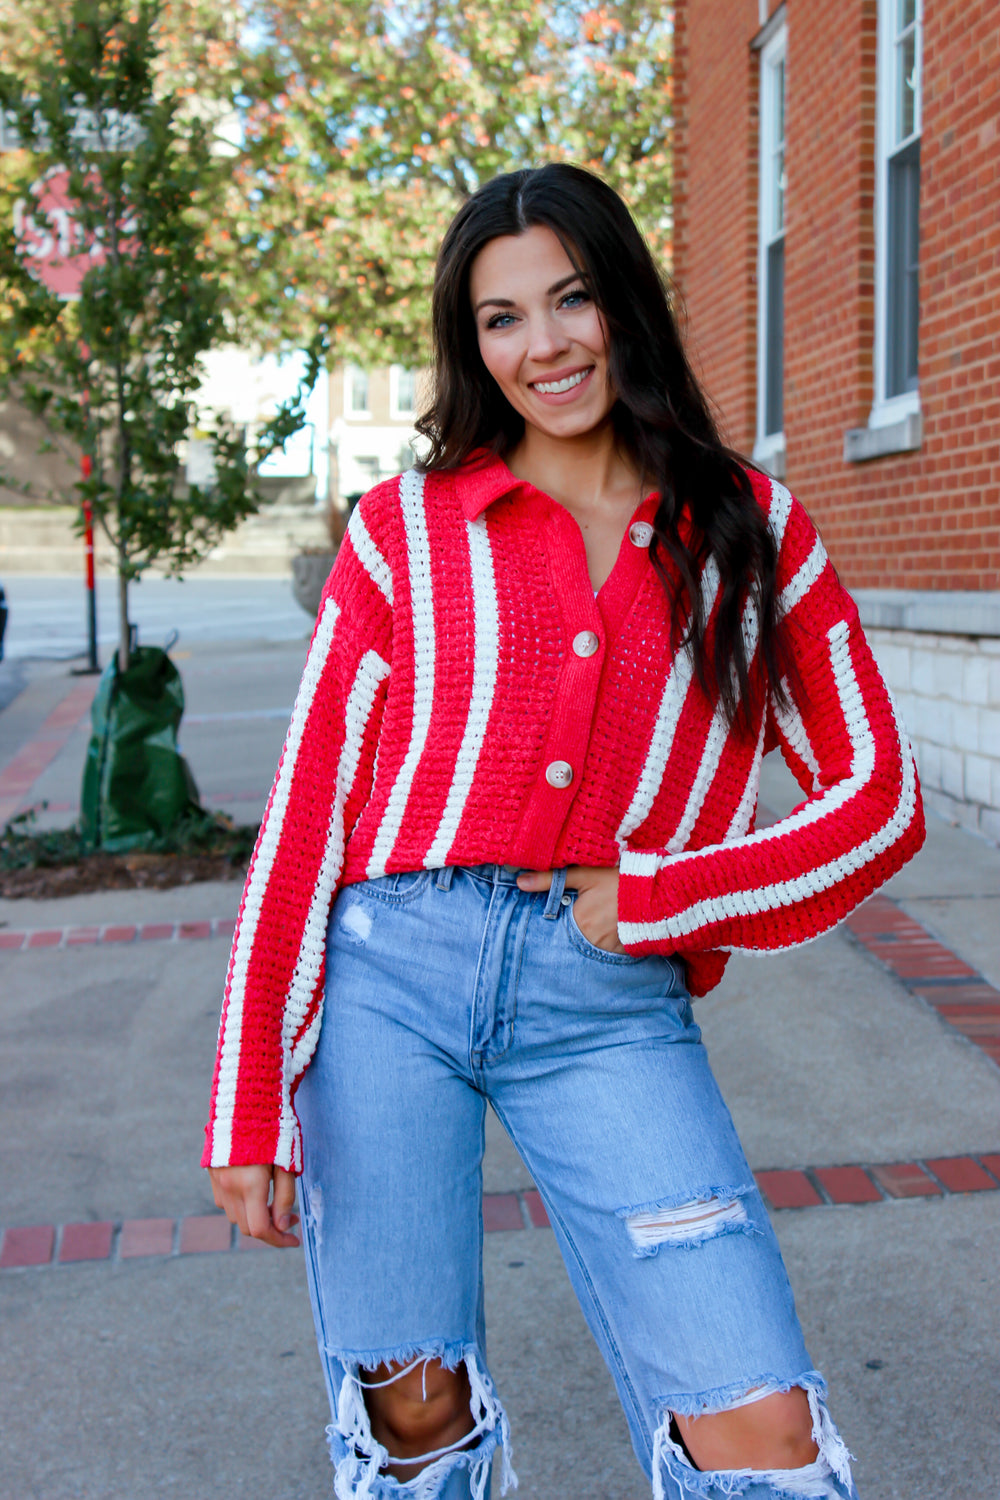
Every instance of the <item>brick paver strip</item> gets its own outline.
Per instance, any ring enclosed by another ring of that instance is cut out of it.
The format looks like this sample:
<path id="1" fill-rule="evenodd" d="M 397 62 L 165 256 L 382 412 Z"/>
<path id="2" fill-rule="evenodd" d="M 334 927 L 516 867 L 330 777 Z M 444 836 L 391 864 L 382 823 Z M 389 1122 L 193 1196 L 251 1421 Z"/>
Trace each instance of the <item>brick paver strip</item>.
<path id="1" fill-rule="evenodd" d="M 121 943 L 134 941 L 136 934 L 135 925 L 123 926 L 109 926 L 104 928 L 102 938 L 103 942 Z"/>
<path id="2" fill-rule="evenodd" d="M 536 1188 L 523 1192 L 522 1197 L 527 1208 L 531 1225 L 535 1228 L 546 1228 L 550 1226 L 550 1222 L 540 1194 Z"/>
<path id="3" fill-rule="evenodd" d="M 178 932 L 179 937 L 185 939 L 195 939 L 208 938 L 212 936 L 212 921 L 207 921 L 181 923 Z"/>
<path id="4" fill-rule="evenodd" d="M 92 681 L 74 685 L 43 722 L 35 736 L 0 771 L 0 804 L 3 808 L 3 821 L 24 805 L 34 784 L 59 753 L 89 710 L 97 685 Z"/>
<path id="5" fill-rule="evenodd" d="M 224 1215 L 219 1214 L 186 1217 L 181 1221 L 180 1248 L 181 1254 L 229 1251 L 232 1243 L 232 1227 Z"/>
<path id="6" fill-rule="evenodd" d="M 950 1193 L 976 1192 L 995 1189 L 995 1183 L 989 1174 L 976 1162 L 970 1156 L 956 1158 L 926 1159 L 926 1166 Z"/>
<path id="7" fill-rule="evenodd" d="M 490 1193 L 483 1196 L 483 1215 L 484 1227 L 487 1232 L 506 1230 L 523 1229 L 524 1223 L 517 1193 Z"/>
<path id="8" fill-rule="evenodd" d="M 933 1159 L 925 1164 L 940 1181 L 935 1181 L 919 1162 L 768 1170 L 756 1173 L 757 1182 L 773 1208 L 783 1210 L 826 1206 L 810 1178 L 816 1178 L 834 1205 L 884 1201 L 871 1178 L 875 1178 L 891 1199 L 918 1196 L 943 1197 L 974 1191 L 1000 1191 L 1000 1152 Z M 180 1220 L 161 1218 L 126 1220 L 121 1226 L 117 1255 L 122 1259 L 264 1249 L 263 1243 L 235 1233 L 222 1214 L 191 1215 Z M 549 1228 L 549 1220 L 537 1189 L 483 1195 L 483 1218 L 486 1232 Z M 6 1270 L 50 1264 L 57 1228 L 45 1225 L 7 1228 L 0 1252 L 0 1268 Z M 110 1258 L 115 1227 L 111 1222 L 68 1224 L 62 1229 L 59 1262 Z"/>
<path id="9" fill-rule="evenodd" d="M 63 934 L 61 929 L 36 931 L 29 934 L 27 944 L 29 949 L 53 947 L 61 943 Z"/>
<path id="10" fill-rule="evenodd" d="M 174 1220 L 166 1218 L 128 1220 L 123 1224 L 118 1253 L 122 1259 L 146 1256 L 166 1256 L 172 1253 L 174 1233 Z"/>
<path id="11" fill-rule="evenodd" d="M 871 1168 L 872 1174 L 890 1196 L 894 1198 L 902 1198 L 918 1196 L 939 1196 L 943 1189 L 915 1162 L 874 1166 Z"/>
<path id="12" fill-rule="evenodd" d="M 55 1236 L 55 1227 L 51 1225 L 10 1228 L 6 1230 L 0 1255 L 0 1269 L 18 1268 L 48 1264 L 51 1260 Z"/>
<path id="13" fill-rule="evenodd" d="M 815 1168 L 813 1174 L 835 1204 L 854 1204 L 881 1201 L 882 1195 L 865 1170 L 857 1166 L 841 1166 L 843 1167 Z"/>
<path id="14" fill-rule="evenodd" d="M 110 1221 L 66 1224 L 63 1229 L 58 1256 L 59 1263 L 106 1259 L 110 1256 L 114 1227 Z"/>
<path id="15" fill-rule="evenodd" d="M 97 943 L 100 939 L 101 931 L 100 927 L 78 927 L 65 930 L 64 936 L 66 945 L 71 946 Z"/>
<path id="16" fill-rule="evenodd" d="M 808 1207 L 821 1204 L 823 1200 L 804 1172 L 797 1170 L 774 1170 L 755 1173 L 758 1187 L 775 1209 Z"/>
<path id="17" fill-rule="evenodd" d="M 144 924 L 139 929 L 138 935 L 141 941 L 156 940 L 168 940 L 173 938 L 177 924 L 172 923 L 162 923 Z"/>

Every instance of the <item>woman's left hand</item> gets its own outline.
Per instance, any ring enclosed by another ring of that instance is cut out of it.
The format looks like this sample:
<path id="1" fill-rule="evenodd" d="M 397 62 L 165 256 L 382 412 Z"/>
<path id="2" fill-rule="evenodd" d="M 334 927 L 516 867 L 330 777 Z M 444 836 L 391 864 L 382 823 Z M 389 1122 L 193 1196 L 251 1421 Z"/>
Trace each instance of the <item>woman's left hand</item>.
<path id="1" fill-rule="evenodd" d="M 594 946 L 611 952 L 622 953 L 626 952 L 617 937 L 619 871 L 617 867 L 608 868 L 571 866 L 566 868 L 566 887 L 578 891 L 573 911 L 575 921 L 584 937 Z M 523 872 L 517 876 L 517 884 L 523 890 L 531 892 L 546 892 L 552 884 L 553 871 Z"/>

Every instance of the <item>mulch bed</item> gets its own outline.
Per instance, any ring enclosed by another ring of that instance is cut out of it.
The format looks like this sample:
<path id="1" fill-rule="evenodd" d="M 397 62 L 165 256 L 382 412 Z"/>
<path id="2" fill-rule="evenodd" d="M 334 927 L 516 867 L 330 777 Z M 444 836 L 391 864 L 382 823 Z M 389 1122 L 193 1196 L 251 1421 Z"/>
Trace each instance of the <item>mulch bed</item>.
<path id="1" fill-rule="evenodd" d="M 114 889 L 166 889 L 202 881 L 243 880 L 247 861 L 223 854 L 191 854 L 137 852 L 122 854 L 95 853 L 65 865 L 0 871 L 0 897 L 8 899 L 44 899 Z"/>

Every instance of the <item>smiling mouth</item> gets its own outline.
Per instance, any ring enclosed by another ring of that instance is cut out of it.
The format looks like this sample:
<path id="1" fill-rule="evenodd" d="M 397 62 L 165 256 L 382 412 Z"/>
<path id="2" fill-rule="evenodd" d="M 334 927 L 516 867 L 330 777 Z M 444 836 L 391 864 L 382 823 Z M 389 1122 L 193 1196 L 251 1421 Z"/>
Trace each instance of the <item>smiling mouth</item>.
<path id="1" fill-rule="evenodd" d="M 578 386 L 592 373 L 594 365 L 561 379 L 554 381 L 541 381 L 531 382 L 531 388 L 542 394 L 562 394 Z"/>

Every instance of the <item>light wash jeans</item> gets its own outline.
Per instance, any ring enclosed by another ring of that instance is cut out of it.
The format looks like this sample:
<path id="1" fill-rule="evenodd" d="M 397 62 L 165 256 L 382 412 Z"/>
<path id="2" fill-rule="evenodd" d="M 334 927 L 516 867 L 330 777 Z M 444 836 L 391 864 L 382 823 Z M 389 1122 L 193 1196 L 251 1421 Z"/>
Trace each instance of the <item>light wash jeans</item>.
<path id="1" fill-rule="evenodd" d="M 487 1370 L 483 1319 L 481 1177 L 486 1100 L 491 1103 L 535 1179 L 590 1328 L 615 1380 L 635 1449 L 657 1500 L 855 1499 L 847 1452 L 826 1411 L 822 1378 L 810 1365 L 775 1236 L 708 1063 L 677 959 L 612 954 L 592 946 L 578 929 L 560 871 L 549 894 L 523 894 L 508 866 L 481 866 L 389 876 L 345 889 L 333 905 L 327 939 L 327 998 L 319 1046 L 296 1097 L 304 1134 L 303 1225 L 313 1310 L 333 1416 L 328 1432 L 338 1500 L 484 1500 L 498 1447 L 503 1490 L 511 1482 L 508 1423 Z M 469 1373 L 475 1429 L 471 1446 L 414 1459 L 414 1478 L 402 1484 L 381 1471 L 389 1456 L 372 1436 L 363 1396 L 363 1374 L 390 1360 L 417 1368 L 433 1357 Z M 697 1472 L 671 1436 L 671 1413 L 693 1415 L 726 1409 L 797 1384 L 809 1392 L 820 1458 L 805 1468 L 781 1471 Z"/>

